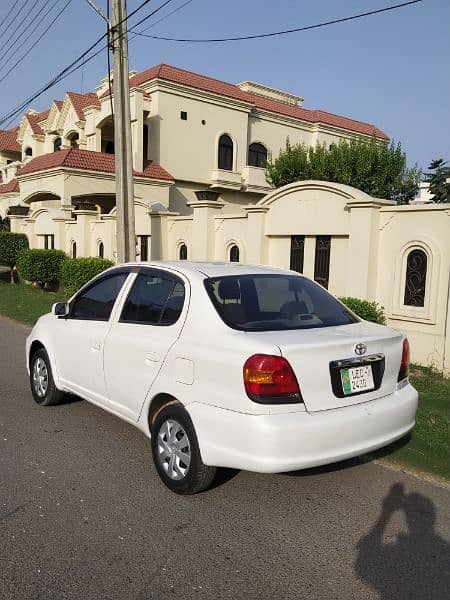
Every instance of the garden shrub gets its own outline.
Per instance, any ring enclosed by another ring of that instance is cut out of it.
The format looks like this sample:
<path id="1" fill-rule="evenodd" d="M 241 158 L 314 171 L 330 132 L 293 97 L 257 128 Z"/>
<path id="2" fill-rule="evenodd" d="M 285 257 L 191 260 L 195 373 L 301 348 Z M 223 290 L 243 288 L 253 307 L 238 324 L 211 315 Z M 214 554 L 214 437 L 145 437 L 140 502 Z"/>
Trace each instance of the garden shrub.
<path id="1" fill-rule="evenodd" d="M 386 321 L 385 322 L 384 308 L 374 301 L 369 301 L 352 297 L 341 297 L 340 300 L 357 315 L 361 318 L 365 320 L 384 325 Z"/>
<path id="2" fill-rule="evenodd" d="M 25 234 L 13 233 L 0 231 L 0 264 L 9 267 L 11 275 L 11 282 L 14 282 L 14 268 L 17 262 L 19 253 L 28 248 L 28 239 Z"/>
<path id="3" fill-rule="evenodd" d="M 82 257 L 74 259 L 68 258 L 63 262 L 61 270 L 61 283 L 67 295 L 72 295 L 77 291 L 92 278 L 113 265 L 113 261 L 98 257 Z"/>
<path id="4" fill-rule="evenodd" d="M 55 287 L 59 284 L 61 276 L 61 266 L 66 257 L 65 253 L 61 250 L 47 249 L 31 249 L 20 252 L 17 263 L 17 267 L 20 277 L 25 280 L 30 282 L 37 283 L 43 287 Z"/>

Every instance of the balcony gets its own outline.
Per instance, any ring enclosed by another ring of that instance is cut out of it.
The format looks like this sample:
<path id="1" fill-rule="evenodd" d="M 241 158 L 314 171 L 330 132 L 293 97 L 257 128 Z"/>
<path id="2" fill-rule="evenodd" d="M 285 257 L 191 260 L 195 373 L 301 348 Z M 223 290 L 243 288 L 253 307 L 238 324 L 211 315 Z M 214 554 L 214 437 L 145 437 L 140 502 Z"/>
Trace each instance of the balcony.
<path id="1" fill-rule="evenodd" d="M 265 175 L 265 168 L 256 167 L 252 166 L 244 166 L 242 172 L 243 190 L 250 192 L 267 193 L 272 189 L 266 180 Z"/>
<path id="2" fill-rule="evenodd" d="M 213 188 L 225 189 L 234 190 L 240 190 L 242 186 L 241 174 L 237 172 L 219 169 L 215 169 L 211 172 L 210 183 L 210 187 Z"/>

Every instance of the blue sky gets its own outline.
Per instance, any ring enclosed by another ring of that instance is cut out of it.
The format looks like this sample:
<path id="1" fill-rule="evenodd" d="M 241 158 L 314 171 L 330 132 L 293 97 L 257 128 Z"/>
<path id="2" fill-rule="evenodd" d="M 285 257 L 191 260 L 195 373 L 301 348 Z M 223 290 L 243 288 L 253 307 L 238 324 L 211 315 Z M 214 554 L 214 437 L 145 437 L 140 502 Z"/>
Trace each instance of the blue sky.
<path id="1" fill-rule="evenodd" d="M 418 4 L 394 11 L 316 30 L 261 40 L 205 45 L 179 44 L 136 37 L 130 44 L 130 67 L 139 70 L 163 62 L 236 83 L 249 79 L 304 96 L 304 108 L 318 108 L 376 124 L 392 138 L 401 142 L 410 164 L 417 162 L 425 171 L 431 159 L 442 157 L 450 160 L 450 2 L 446 0 L 425 0 Z M 193 0 L 186 7 L 154 26 L 149 32 L 176 37 L 214 37 L 251 34 L 301 26 L 389 6 L 401 0 L 280 0 L 276 2 L 265 0 Z M 104 32 L 104 24 L 84 0 L 73 0 L 57 25 L 40 42 L 33 52 L 0 85 L 0 115 L 4 114 L 28 96 L 74 59 Z M 56 98 L 62 98 L 65 91 L 92 91 L 107 71 L 106 52 L 47 92 L 32 104 L 32 108 L 43 110 Z M 145 28 L 186 1 L 175 0 L 141 27 Z M 163 0 L 153 0 L 131 20 L 131 25 L 161 4 Z M 26 0 L 2 0 L 0 10 L 0 24 L 12 5 Z M 132 11 L 143 0 L 128 0 L 128 12 Z M 106 11 L 106 0 L 97 0 L 96 4 Z M 21 54 L 27 47 L 25 42 L 20 49 Z M 61 8 L 67 0 L 60 0 Z"/>

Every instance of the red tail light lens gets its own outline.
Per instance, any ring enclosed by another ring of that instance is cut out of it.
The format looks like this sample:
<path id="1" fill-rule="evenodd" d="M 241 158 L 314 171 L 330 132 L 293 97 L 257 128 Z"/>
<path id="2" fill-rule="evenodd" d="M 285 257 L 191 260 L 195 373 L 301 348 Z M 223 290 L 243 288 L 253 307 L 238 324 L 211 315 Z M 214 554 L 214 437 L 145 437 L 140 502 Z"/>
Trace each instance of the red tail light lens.
<path id="1" fill-rule="evenodd" d="M 284 357 L 260 354 L 257 354 L 252 356 L 245 362 L 243 372 L 244 383 L 246 392 L 250 399 L 256 402 L 266 404 L 300 403 L 302 400 L 298 383 L 292 368 L 289 363 Z"/>
<path id="2" fill-rule="evenodd" d="M 408 377 L 409 373 L 410 354 L 410 350 L 409 343 L 406 337 L 403 342 L 403 346 L 401 364 L 398 376 L 398 381 L 401 381 L 407 377 Z"/>

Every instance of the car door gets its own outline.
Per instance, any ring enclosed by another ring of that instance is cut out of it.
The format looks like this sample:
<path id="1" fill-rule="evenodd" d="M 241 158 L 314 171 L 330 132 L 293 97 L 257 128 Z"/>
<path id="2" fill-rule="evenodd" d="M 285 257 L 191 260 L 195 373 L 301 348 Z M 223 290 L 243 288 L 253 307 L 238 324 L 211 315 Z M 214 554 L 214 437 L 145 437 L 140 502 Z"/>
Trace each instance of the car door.
<path id="1" fill-rule="evenodd" d="M 96 403 L 102 404 L 106 403 L 106 392 L 103 368 L 103 347 L 105 338 L 110 326 L 110 320 L 114 307 L 124 283 L 129 275 L 129 269 L 122 269 L 110 272 L 102 277 L 98 278 L 81 290 L 77 296 L 71 301 L 68 316 L 59 320 L 61 324 L 58 338 L 55 343 L 56 350 L 55 355 L 58 372 L 62 383 L 73 392 Z"/>
<path id="2" fill-rule="evenodd" d="M 176 275 L 160 269 L 141 268 L 139 273 L 135 275 L 133 283 L 120 311 L 117 315 L 105 340 L 104 357 L 104 368 L 107 391 L 112 410 L 133 421 L 137 421 L 147 393 L 158 374 L 169 350 L 179 337 L 185 317 L 187 282 Z"/>

